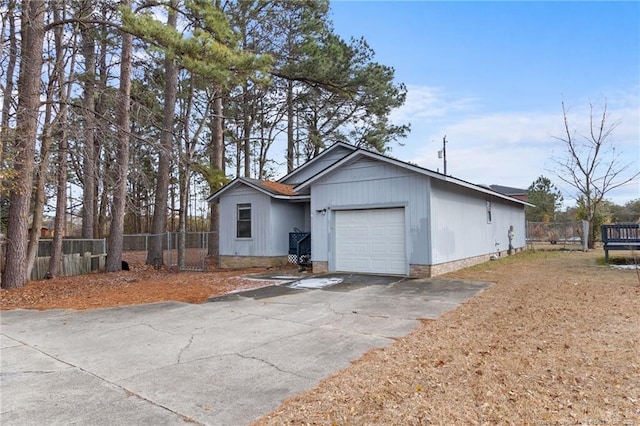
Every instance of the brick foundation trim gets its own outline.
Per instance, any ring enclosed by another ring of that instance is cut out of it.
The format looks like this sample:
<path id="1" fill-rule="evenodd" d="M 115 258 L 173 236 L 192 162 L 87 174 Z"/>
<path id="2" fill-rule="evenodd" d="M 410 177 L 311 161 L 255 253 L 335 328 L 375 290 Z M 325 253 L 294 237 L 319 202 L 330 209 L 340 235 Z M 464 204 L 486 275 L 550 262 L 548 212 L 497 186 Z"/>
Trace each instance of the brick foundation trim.
<path id="1" fill-rule="evenodd" d="M 410 264 L 410 270 L 409 274 L 411 277 L 420 278 L 428 278 L 432 276 L 431 273 L 431 265 Z"/>
<path id="2" fill-rule="evenodd" d="M 443 263 L 431 266 L 431 276 L 436 276 L 441 275 L 486 262 L 491 260 L 491 256 L 495 255 L 499 257 L 504 257 L 508 256 L 507 250 L 497 253 L 493 253 L 462 259 L 455 261 Z M 524 248 L 520 247 L 521 248 L 514 248 L 512 252 L 514 254 L 523 251 Z"/>
<path id="3" fill-rule="evenodd" d="M 324 261 L 313 261 L 312 264 L 312 272 L 315 273 L 327 273 L 328 271 L 328 262 Z"/>

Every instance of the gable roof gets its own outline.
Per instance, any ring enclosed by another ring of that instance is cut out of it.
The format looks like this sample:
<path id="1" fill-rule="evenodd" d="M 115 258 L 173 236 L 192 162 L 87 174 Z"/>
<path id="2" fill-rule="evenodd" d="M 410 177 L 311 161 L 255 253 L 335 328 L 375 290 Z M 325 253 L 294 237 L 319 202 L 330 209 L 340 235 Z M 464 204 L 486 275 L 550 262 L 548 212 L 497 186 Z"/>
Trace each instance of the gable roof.
<path id="1" fill-rule="evenodd" d="M 534 206 L 529 203 L 500 193 L 490 188 L 478 185 L 456 178 L 426 169 L 416 165 L 398 160 L 378 153 L 358 148 L 352 153 L 303 182 L 294 187 L 294 192 L 299 193 L 308 188 L 314 183 L 329 175 L 339 168 L 352 163 L 362 158 L 369 158 L 390 164 L 442 181 L 447 182 L 479 192 L 487 194 L 523 205 Z"/>
<path id="2" fill-rule="evenodd" d="M 209 202 L 215 201 L 222 195 L 232 189 L 242 185 L 245 185 L 273 198 L 291 200 L 304 200 L 310 197 L 307 195 L 296 195 L 293 186 L 272 181 L 266 181 L 255 179 L 242 177 L 238 177 L 210 196 L 206 200 Z"/>
<path id="3" fill-rule="evenodd" d="M 351 164 L 361 158 L 369 158 L 390 164 L 442 181 L 447 182 L 479 192 L 487 194 L 526 206 L 535 206 L 525 201 L 514 197 L 527 194 L 527 190 L 497 185 L 481 185 L 475 184 L 437 172 L 375 152 L 366 150 L 343 142 L 336 142 L 316 157 L 277 181 L 267 181 L 250 178 L 238 177 L 205 199 L 209 202 L 215 201 L 226 192 L 241 185 L 245 185 L 273 198 L 294 201 L 301 201 L 311 199 L 309 194 L 299 195 L 315 183 L 344 165 Z M 352 152 L 340 159 L 303 182 L 296 185 L 281 183 L 292 177 L 299 171 L 307 168 L 308 164 L 312 163 L 338 148 L 347 148 Z"/>
<path id="4" fill-rule="evenodd" d="M 296 175 L 305 170 L 316 163 L 320 161 L 325 157 L 337 149 L 340 148 L 346 149 L 353 152 L 359 148 L 344 142 L 338 141 L 333 144 L 318 155 L 305 163 L 286 175 L 279 179 L 278 182 L 284 182 L 292 178 Z"/>

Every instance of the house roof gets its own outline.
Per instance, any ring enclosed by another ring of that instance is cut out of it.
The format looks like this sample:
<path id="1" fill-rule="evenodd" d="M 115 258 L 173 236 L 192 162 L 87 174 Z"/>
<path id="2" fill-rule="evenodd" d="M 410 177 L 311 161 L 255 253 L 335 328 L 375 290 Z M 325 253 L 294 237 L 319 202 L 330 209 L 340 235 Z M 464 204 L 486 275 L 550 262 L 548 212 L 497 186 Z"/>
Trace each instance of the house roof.
<path id="1" fill-rule="evenodd" d="M 289 196 L 296 195 L 293 189 L 293 185 L 290 185 L 272 181 L 258 180 L 252 179 L 254 183 L 260 186 L 267 191 L 277 195 L 285 195 Z"/>
<path id="2" fill-rule="evenodd" d="M 520 196 L 527 195 L 528 190 L 526 189 L 517 188 L 505 186 L 497 185 L 489 185 L 489 186 L 492 190 L 508 196 Z"/>
<path id="3" fill-rule="evenodd" d="M 293 185 L 284 184 L 277 182 L 242 177 L 238 177 L 228 184 L 207 198 L 207 202 L 215 201 L 223 194 L 228 191 L 241 185 L 246 185 L 263 193 L 277 199 L 300 200 L 310 198 L 306 195 L 299 196 L 294 192 Z"/>
<path id="4" fill-rule="evenodd" d="M 514 197 L 520 195 L 525 195 L 527 191 L 522 189 L 496 185 L 478 185 L 412 164 L 341 142 L 337 142 L 313 159 L 276 182 L 242 177 L 237 178 L 207 198 L 208 202 L 216 201 L 222 195 L 228 191 L 241 185 L 245 185 L 277 199 L 283 199 L 292 201 L 309 199 L 310 195 L 299 195 L 315 183 L 344 165 L 350 164 L 361 158 L 370 158 L 388 163 L 438 180 L 443 181 L 520 204 L 530 206 L 534 205 Z M 352 152 L 298 185 L 292 185 L 281 183 L 291 177 L 311 163 L 338 147 L 348 148 Z"/>
<path id="5" fill-rule="evenodd" d="M 342 166 L 353 163 L 361 158 L 370 158 L 388 163 L 438 180 L 447 182 L 483 193 L 489 194 L 516 203 L 531 206 L 531 204 L 526 202 L 498 192 L 488 187 L 478 185 L 456 178 L 449 176 L 405 162 L 377 153 L 359 148 L 350 154 L 320 172 L 312 177 L 294 187 L 294 192 L 299 193 L 304 190 Z"/>
<path id="6" fill-rule="evenodd" d="M 347 143 L 339 141 L 333 144 L 318 155 L 304 164 L 294 170 L 277 181 L 270 181 L 241 177 L 235 179 L 205 199 L 209 202 L 215 201 L 226 192 L 243 184 L 275 198 L 294 200 L 304 200 L 309 199 L 309 195 L 298 195 L 294 189 L 294 185 L 291 185 L 282 183 L 298 174 L 323 158 L 332 152 L 339 148 L 345 148 L 350 151 L 356 151 L 356 147 Z"/>
<path id="7" fill-rule="evenodd" d="M 358 148 L 350 144 L 344 142 L 338 141 L 323 151 L 318 155 L 305 163 L 286 175 L 279 179 L 278 182 L 284 182 L 292 178 L 315 163 L 320 161 L 324 157 L 339 148 L 345 148 L 351 151 L 357 150 Z"/>

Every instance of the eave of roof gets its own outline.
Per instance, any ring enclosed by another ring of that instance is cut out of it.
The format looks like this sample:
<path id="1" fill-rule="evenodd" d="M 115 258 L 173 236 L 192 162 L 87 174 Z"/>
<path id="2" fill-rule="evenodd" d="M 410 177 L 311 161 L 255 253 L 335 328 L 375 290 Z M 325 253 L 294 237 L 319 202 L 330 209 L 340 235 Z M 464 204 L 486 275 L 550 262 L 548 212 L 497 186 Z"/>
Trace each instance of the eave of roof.
<path id="1" fill-rule="evenodd" d="M 377 153 L 359 148 L 357 150 L 298 185 L 294 187 L 294 192 L 299 193 L 309 187 L 310 185 L 326 176 L 338 168 L 355 161 L 360 158 L 367 157 L 392 164 L 435 179 L 455 184 L 470 189 L 520 204 L 528 206 L 534 206 L 533 204 L 505 195 L 488 188 L 483 187 L 460 179 L 445 175 L 399 160 Z"/>
<path id="2" fill-rule="evenodd" d="M 489 185 L 490 188 L 495 191 L 509 196 L 522 195 L 527 195 L 528 191 L 527 189 L 518 188 L 505 186 L 501 185 Z"/>
<path id="3" fill-rule="evenodd" d="M 245 185 L 250 187 L 275 199 L 292 200 L 292 201 L 309 199 L 309 195 L 298 195 L 293 191 L 293 186 L 271 181 L 263 181 L 242 177 L 238 177 L 228 184 L 207 198 L 208 203 L 216 200 L 225 193 L 240 185 Z"/>
<path id="4" fill-rule="evenodd" d="M 338 141 L 333 144 L 318 155 L 297 168 L 289 173 L 278 180 L 278 182 L 283 182 L 289 179 L 308 167 L 309 166 L 318 161 L 331 152 L 339 147 L 345 148 L 354 151 L 358 149 L 358 148 L 350 144 L 344 142 Z"/>

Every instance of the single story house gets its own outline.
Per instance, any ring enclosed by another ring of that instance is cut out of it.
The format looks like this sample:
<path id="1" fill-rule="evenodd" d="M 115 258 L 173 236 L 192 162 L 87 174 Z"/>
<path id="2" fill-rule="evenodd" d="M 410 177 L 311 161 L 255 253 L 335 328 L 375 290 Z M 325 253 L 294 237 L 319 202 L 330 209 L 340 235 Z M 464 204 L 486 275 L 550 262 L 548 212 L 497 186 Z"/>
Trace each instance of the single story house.
<path id="1" fill-rule="evenodd" d="M 430 277 L 489 260 L 490 256 L 522 250 L 526 245 L 525 202 L 497 192 L 486 186 L 477 185 L 380 154 L 339 142 L 276 182 L 238 177 L 209 197 L 207 201 L 219 203 L 220 220 L 219 237 L 220 264 L 224 267 L 275 266 L 286 263 L 301 235 L 308 248 L 304 253 L 309 257 L 314 272 L 349 272 L 391 274 Z"/>

